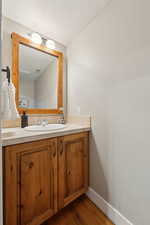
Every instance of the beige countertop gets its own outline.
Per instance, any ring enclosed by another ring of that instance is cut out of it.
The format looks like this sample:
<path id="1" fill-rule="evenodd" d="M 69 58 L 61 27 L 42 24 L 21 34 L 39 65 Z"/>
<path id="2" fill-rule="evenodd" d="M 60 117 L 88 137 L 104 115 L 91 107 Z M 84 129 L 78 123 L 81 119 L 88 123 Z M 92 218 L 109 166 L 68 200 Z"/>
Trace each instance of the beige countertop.
<path id="1" fill-rule="evenodd" d="M 78 133 L 86 131 L 90 131 L 90 126 L 86 125 L 72 124 L 68 123 L 66 127 L 64 129 L 58 130 L 49 131 L 35 132 L 27 131 L 22 128 L 3 128 L 2 131 L 2 145 L 5 146 L 17 144 L 28 142 L 45 139 L 49 138 L 62 136 L 72 134 Z"/>

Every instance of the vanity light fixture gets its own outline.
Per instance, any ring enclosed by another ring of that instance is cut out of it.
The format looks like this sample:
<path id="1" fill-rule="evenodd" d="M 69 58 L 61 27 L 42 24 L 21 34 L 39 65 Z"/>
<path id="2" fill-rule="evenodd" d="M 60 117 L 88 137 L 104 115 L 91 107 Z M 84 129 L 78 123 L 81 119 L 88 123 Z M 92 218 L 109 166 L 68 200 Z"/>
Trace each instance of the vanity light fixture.
<path id="1" fill-rule="evenodd" d="M 31 35 L 31 39 L 34 43 L 38 44 L 42 44 L 42 40 L 41 36 L 37 33 L 32 33 Z"/>
<path id="2" fill-rule="evenodd" d="M 51 49 L 55 49 L 55 42 L 52 40 L 46 40 L 45 45 L 46 43 L 46 47 Z"/>
<path id="3" fill-rule="evenodd" d="M 37 33 L 31 33 L 30 35 L 29 33 L 31 41 L 37 44 L 42 44 L 46 46 L 48 48 L 53 50 L 54 48 L 55 50 L 55 42 L 54 41 L 49 39 L 44 39 L 46 38 L 42 37 Z"/>

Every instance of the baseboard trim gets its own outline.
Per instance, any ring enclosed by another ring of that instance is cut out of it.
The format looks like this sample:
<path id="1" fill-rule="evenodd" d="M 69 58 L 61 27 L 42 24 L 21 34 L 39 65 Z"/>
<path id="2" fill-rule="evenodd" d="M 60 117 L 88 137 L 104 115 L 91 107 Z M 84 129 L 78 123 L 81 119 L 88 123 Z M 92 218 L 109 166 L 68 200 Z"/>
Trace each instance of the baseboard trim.
<path id="1" fill-rule="evenodd" d="M 127 219 L 117 210 L 106 201 L 98 194 L 91 188 L 90 187 L 87 193 L 88 197 L 95 203 L 97 207 L 101 209 L 104 213 L 106 215 L 107 215 L 110 220 L 116 225 L 133 225 L 133 223 L 132 223 Z"/>

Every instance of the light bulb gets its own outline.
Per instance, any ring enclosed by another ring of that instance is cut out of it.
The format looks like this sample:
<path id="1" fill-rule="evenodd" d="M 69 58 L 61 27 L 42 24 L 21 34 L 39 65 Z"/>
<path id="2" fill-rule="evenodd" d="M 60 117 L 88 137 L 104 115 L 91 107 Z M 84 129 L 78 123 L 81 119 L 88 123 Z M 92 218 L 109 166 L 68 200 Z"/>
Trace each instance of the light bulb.
<path id="1" fill-rule="evenodd" d="M 32 33 L 31 35 L 31 39 L 34 43 L 39 44 L 41 44 L 42 43 L 42 39 L 40 35 L 37 33 Z"/>
<path id="2" fill-rule="evenodd" d="M 46 47 L 51 49 L 55 49 L 55 42 L 51 40 L 47 40 L 46 43 Z"/>

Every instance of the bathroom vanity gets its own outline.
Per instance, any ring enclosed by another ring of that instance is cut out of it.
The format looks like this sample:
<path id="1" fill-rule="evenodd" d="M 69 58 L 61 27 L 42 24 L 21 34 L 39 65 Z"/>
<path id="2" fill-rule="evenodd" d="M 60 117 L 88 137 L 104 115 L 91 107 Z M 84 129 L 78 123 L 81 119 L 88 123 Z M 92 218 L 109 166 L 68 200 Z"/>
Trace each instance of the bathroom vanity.
<path id="1" fill-rule="evenodd" d="M 37 225 L 41 224 L 46 220 L 51 217 L 68 204 L 87 191 L 88 185 L 88 143 L 89 129 L 81 127 L 75 126 L 75 128 L 66 128 L 62 131 L 42 133 L 35 133 L 24 131 L 24 135 L 12 138 L 5 138 L 3 150 L 4 164 L 4 213 L 5 225 Z M 23 141 L 26 143 L 21 143 Z"/>
<path id="2" fill-rule="evenodd" d="M 35 115 L 40 119 L 43 115 L 48 118 L 48 115 L 59 115 L 61 122 L 64 114 L 63 93 L 63 53 L 48 48 L 42 44 L 40 45 L 35 43 L 30 39 L 23 37 L 16 33 L 12 33 L 12 79 L 16 89 L 16 104 L 19 114 L 25 113 L 29 116 L 36 114 L 29 118 L 29 125 L 35 125 L 24 129 L 18 128 L 3 129 L 2 133 L 3 151 L 3 162 L 4 206 L 4 225 L 40 225 L 82 194 L 86 192 L 88 187 L 88 135 L 90 128 L 89 126 L 72 125 L 68 124 L 61 130 L 51 130 L 57 127 L 61 128 L 61 124 L 51 124 L 44 123 L 43 127 L 39 129 L 39 121 L 34 121 Z"/>

